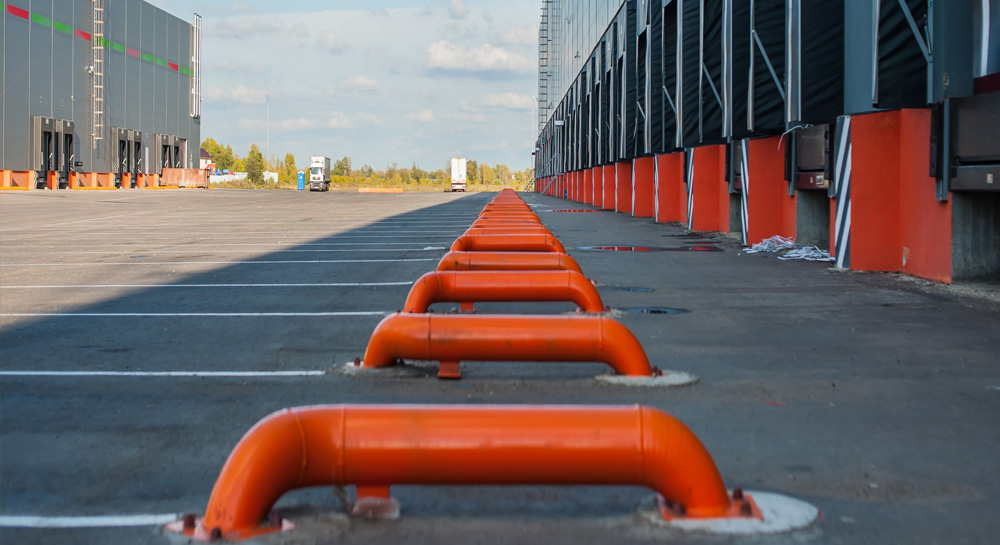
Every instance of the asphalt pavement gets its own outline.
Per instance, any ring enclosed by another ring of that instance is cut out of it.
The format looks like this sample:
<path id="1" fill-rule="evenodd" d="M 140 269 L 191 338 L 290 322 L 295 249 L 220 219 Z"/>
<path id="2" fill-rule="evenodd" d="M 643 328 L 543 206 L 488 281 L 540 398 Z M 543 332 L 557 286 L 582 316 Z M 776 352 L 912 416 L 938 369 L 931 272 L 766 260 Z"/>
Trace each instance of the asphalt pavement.
<path id="1" fill-rule="evenodd" d="M 1000 521 L 1000 312 L 994 299 L 965 296 L 966 291 L 893 275 L 839 271 L 824 263 L 781 261 L 771 254 L 745 254 L 734 239 L 618 214 L 535 194 L 522 194 L 636 336 L 655 366 L 697 375 L 697 384 L 679 388 L 635 388 L 596 381 L 609 368 L 597 363 L 464 363 L 462 381 L 439 381 L 432 373 L 344 375 L 343 364 L 363 355 L 370 334 L 383 315 L 401 308 L 412 282 L 431 269 L 495 194 L 298 192 L 294 191 L 204 190 L 84 192 L 38 191 L 0 194 L 0 538 L 5 543 L 44 544 L 168 543 L 155 521 L 204 510 L 219 470 L 236 441 L 259 419 L 283 407 L 331 403 L 642 404 L 668 411 L 689 426 L 711 451 L 727 485 L 784 494 L 816 505 L 822 517 L 809 529 L 771 536 L 736 538 L 679 532 L 650 523 L 639 514 L 653 492 L 639 487 L 553 486 L 396 486 L 403 517 L 390 523 L 350 519 L 343 514 L 353 490 L 311 489 L 285 494 L 278 505 L 289 517 L 321 521 L 308 534 L 291 532 L 262 540 L 269 543 L 902 543 L 997 543 Z M 477 312 L 555 314 L 573 311 L 571 304 L 477 304 Z M 640 247 L 656 251 L 602 251 L 609 246 Z M 455 304 L 437 304 L 436 312 L 454 311 Z"/>

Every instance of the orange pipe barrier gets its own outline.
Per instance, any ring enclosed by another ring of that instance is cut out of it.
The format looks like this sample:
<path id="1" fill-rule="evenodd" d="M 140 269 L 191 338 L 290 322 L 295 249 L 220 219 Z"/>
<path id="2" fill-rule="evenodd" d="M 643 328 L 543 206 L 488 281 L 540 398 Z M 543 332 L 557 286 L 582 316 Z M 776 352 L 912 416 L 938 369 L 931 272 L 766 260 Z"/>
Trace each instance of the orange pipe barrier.
<path id="1" fill-rule="evenodd" d="M 553 235 L 550 231 L 543 226 L 538 225 L 536 226 L 510 227 L 504 226 L 482 227 L 471 227 L 462 234 L 466 235 L 507 235 L 534 234 Z"/>
<path id="2" fill-rule="evenodd" d="M 521 218 L 519 219 L 515 218 L 493 217 L 477 218 L 473 223 L 472 226 L 497 224 L 516 225 L 539 225 L 543 224 L 537 219 L 531 218 Z"/>
<path id="3" fill-rule="evenodd" d="M 433 271 L 422 276 L 411 289 L 403 309 L 406 313 L 424 313 L 431 304 L 438 302 L 488 302 L 541 301 L 572 301 L 585 312 L 597 313 L 605 311 L 602 299 L 593 284 L 578 271 L 520 271 L 516 273 L 491 271 Z"/>
<path id="4" fill-rule="evenodd" d="M 654 376 L 644 349 L 630 330 L 616 321 L 604 316 L 459 315 L 406 314 L 397 312 L 384 318 L 373 332 L 364 357 L 363 367 L 376 368 L 390 366 L 400 359 L 439 361 L 439 378 L 459 378 L 458 361 L 585 362 L 600 362 L 609 365 L 619 374 L 630 376 Z"/>
<path id="5" fill-rule="evenodd" d="M 552 235 L 540 234 L 519 234 L 517 235 L 461 235 L 452 245 L 449 251 L 525 251 L 566 253 L 561 243 Z"/>
<path id="6" fill-rule="evenodd" d="M 510 214 L 491 212 L 484 212 L 480 214 L 479 219 L 512 221 L 521 220 L 533 221 L 536 222 L 541 223 L 540 219 L 537 215 L 531 214 Z"/>
<path id="7" fill-rule="evenodd" d="M 747 506 L 745 517 L 761 517 L 748 495 L 729 496 L 714 460 L 695 434 L 680 421 L 661 410 L 640 406 L 488 406 L 327 405 L 283 409 L 262 419 L 243 436 L 228 458 L 214 486 L 203 521 L 192 520 L 183 533 L 197 540 L 221 539 L 237 540 L 281 529 L 267 526 L 268 513 L 285 492 L 308 487 L 357 485 L 358 498 L 388 498 L 390 485 L 636 485 L 650 488 L 690 518 L 740 517 L 740 507 Z"/>
<path id="8" fill-rule="evenodd" d="M 456 270 L 463 271 L 486 270 L 570 270 L 582 273 L 582 269 L 572 258 L 565 254 L 542 252 L 450 252 L 444 255 L 437 266 L 437 271 Z"/>

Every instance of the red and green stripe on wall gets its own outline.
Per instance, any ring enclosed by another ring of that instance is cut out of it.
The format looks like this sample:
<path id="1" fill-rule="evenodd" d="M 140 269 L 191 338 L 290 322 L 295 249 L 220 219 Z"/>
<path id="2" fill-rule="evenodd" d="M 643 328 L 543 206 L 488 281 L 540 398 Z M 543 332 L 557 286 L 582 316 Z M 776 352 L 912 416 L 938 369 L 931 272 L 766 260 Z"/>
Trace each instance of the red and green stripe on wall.
<path id="1" fill-rule="evenodd" d="M 190 76 L 192 72 L 189 68 L 129 47 L 123 44 L 98 37 L 94 37 L 91 33 L 73 27 L 39 14 L 33 14 L 24 9 L 5 2 L 0 2 L 0 10 L 10 15 L 39 25 L 65 34 L 72 35 L 80 39 L 99 44 L 112 50 L 150 63 L 177 72 Z"/>

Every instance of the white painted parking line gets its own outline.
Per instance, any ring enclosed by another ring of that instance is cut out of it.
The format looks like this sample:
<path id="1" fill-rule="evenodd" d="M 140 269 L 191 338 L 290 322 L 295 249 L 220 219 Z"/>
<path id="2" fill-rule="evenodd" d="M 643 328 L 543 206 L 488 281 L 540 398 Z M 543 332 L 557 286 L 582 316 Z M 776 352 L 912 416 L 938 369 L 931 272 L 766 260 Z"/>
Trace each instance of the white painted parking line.
<path id="1" fill-rule="evenodd" d="M 375 243 L 371 242 L 318 243 L 310 242 L 280 242 L 238 243 L 212 242 L 203 241 L 197 245 L 185 243 L 181 244 L 186 249 L 196 248 L 200 251 L 204 251 L 208 247 L 278 246 L 297 246 L 308 247 L 319 246 L 323 247 L 330 246 L 369 246 L 376 244 L 384 246 L 415 245 L 427 245 L 436 243 L 431 241 L 382 242 Z M 117 244 L 87 244 L 91 248 L 142 248 L 152 250 L 161 247 L 174 247 L 174 244 L 160 243 L 153 243 L 140 246 L 134 243 L 121 243 Z M 34 243 L 22 245 L 30 249 L 36 249 L 41 245 Z M 452 238 L 453 234 L 440 237 L 429 236 L 426 238 Z M 53 244 L 45 247 L 56 247 L 63 246 Z M 15 244 L 10 247 L 17 249 Z M 73 241 L 75 245 L 80 241 Z"/>
<path id="2" fill-rule="evenodd" d="M 195 313 L 0 313 L 0 317 L 343 317 L 380 316 L 388 314 L 392 311 L 342 311 L 340 312 L 264 312 L 250 313 L 246 312 L 238 313 L 211 312 Z"/>
<path id="3" fill-rule="evenodd" d="M 414 281 L 404 281 L 400 282 L 355 282 L 333 283 L 284 283 L 262 284 L 243 283 L 227 284 L 223 283 L 213 284 L 97 284 L 75 285 L 36 285 L 16 286 L 2 285 L 0 289 L 87 289 L 154 288 L 253 288 L 314 287 L 371 287 L 394 286 L 407 286 L 412 285 Z"/>
<path id="4" fill-rule="evenodd" d="M 371 252 L 399 252 L 441 250 L 445 248 L 429 246 L 420 248 L 359 248 L 327 249 L 278 249 L 270 250 L 269 253 L 348 253 Z M 48 252 L 62 254 L 114 254 L 177 253 L 191 253 L 195 250 L 191 248 L 179 248 L 175 249 L 137 249 L 126 252 L 109 250 L 104 251 L 96 250 L 73 250 Z M 197 248 L 197 252 L 224 253 L 252 253 L 256 250 L 234 250 Z"/>
<path id="5" fill-rule="evenodd" d="M 179 378 L 196 377 L 219 378 L 289 377 L 322 376 L 327 372 L 320 370 L 293 370 L 291 371 L 150 371 L 146 372 L 140 371 L 0 371 L 0 376 L 41 377 L 168 377 Z"/>
<path id="6" fill-rule="evenodd" d="M 323 264 L 346 263 L 382 263 L 438 261 L 438 259 L 430 258 L 408 258 L 406 259 L 360 259 L 352 260 L 348 259 L 342 260 L 268 260 L 246 261 L 187 261 L 165 262 L 147 262 L 143 261 L 129 262 L 86 262 L 64 263 L 29 263 L 21 264 L 1 263 L 0 267 L 24 267 L 71 266 L 146 265 L 150 266 L 175 265 L 226 265 L 249 264 Z"/>
<path id="7" fill-rule="evenodd" d="M 0 515 L 0 527 L 49 529 L 120 527 L 151 526 L 162 525 L 179 520 L 180 514 L 143 514 L 141 515 L 108 516 L 53 517 L 41 516 Z"/>

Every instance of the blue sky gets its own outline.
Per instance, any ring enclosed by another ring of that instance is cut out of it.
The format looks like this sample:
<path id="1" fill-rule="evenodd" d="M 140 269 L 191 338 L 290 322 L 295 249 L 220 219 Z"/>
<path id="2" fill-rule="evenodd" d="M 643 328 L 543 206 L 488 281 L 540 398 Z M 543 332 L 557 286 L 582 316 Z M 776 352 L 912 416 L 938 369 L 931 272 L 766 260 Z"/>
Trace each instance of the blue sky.
<path id="1" fill-rule="evenodd" d="M 537 73 L 537 28 L 540 5 L 537 0 L 507 0 L 500 2 L 472 0 L 390 1 L 233 1 L 153 0 L 154 4 L 183 19 L 192 20 L 194 11 L 203 16 L 203 97 L 202 138 L 211 137 L 230 146 L 243 157 L 253 141 L 276 158 L 293 152 L 300 167 L 313 155 L 350 156 L 356 169 L 366 163 L 379 170 L 392 163 L 407 167 L 414 161 L 424 169 L 445 168 L 453 155 L 491 163 L 502 162 L 517 170 L 530 166 Z M 269 103 L 270 122 L 265 121 Z"/>

